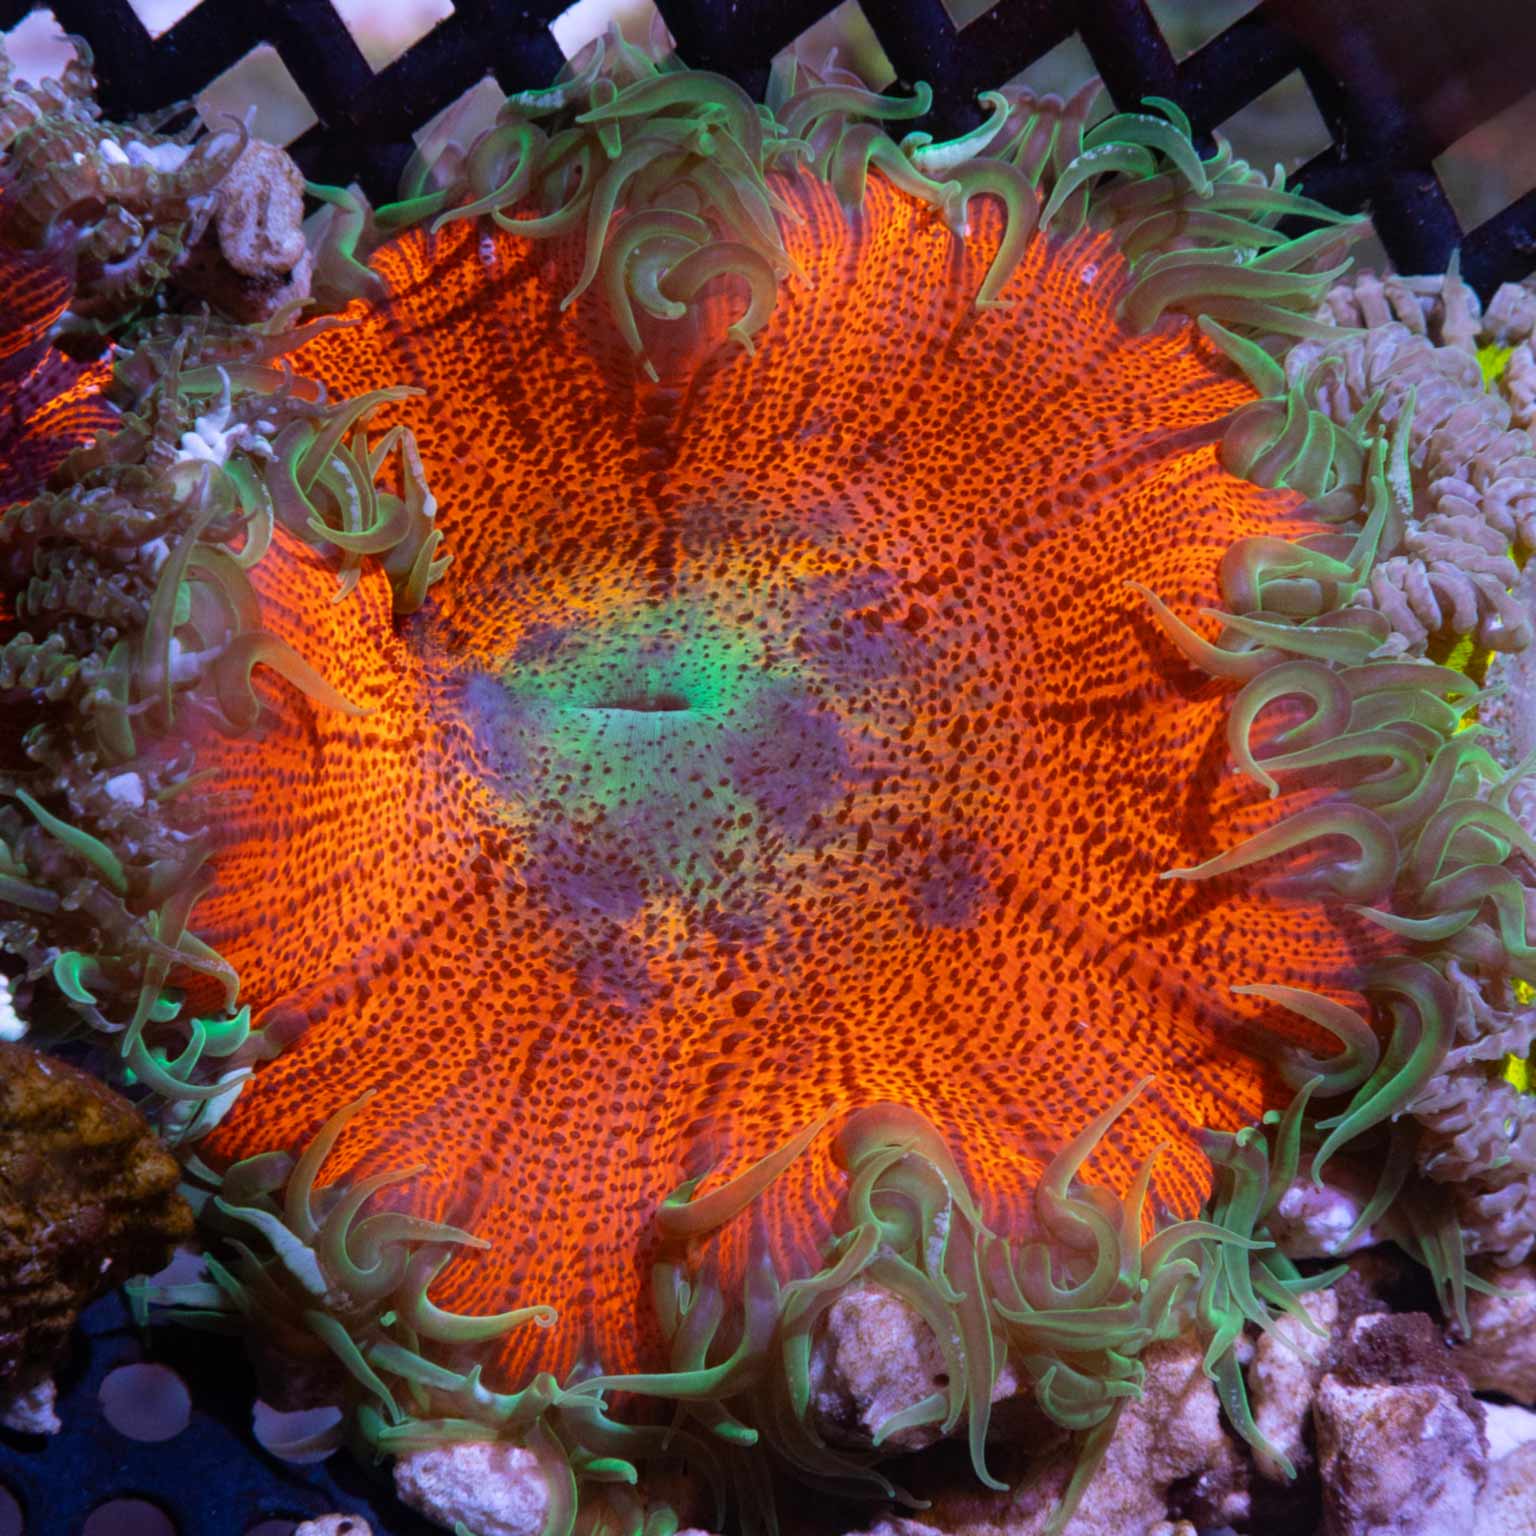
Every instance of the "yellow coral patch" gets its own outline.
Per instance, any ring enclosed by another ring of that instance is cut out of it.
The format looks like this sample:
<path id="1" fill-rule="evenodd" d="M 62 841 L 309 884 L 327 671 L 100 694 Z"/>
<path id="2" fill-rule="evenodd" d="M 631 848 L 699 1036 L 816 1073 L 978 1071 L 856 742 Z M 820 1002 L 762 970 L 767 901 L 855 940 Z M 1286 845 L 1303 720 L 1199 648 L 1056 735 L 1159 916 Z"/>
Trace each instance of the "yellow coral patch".
<path id="1" fill-rule="evenodd" d="M 1477 358 L 1485 388 L 1493 388 L 1502 377 L 1514 350 L 1512 346 L 1493 343 L 1489 343 L 1478 349 Z"/>

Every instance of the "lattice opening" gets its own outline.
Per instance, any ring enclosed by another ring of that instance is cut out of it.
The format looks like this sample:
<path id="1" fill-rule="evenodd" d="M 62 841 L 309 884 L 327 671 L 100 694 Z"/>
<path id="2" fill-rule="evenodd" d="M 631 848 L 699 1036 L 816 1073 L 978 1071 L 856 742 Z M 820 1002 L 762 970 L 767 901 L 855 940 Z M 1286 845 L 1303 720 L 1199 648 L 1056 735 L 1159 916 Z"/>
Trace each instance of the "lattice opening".
<path id="1" fill-rule="evenodd" d="M 1018 72 L 1009 83 L 1023 85 L 1037 92 L 1051 92 L 1066 98 L 1099 72 L 1095 61 L 1080 35 L 1074 32 Z M 1101 91 L 1093 120 L 1108 114 L 1114 106 Z"/>
<path id="2" fill-rule="evenodd" d="M 1001 0 L 942 0 L 943 7 L 957 29 L 964 29 L 997 6 Z"/>
<path id="3" fill-rule="evenodd" d="M 429 159 L 435 158 L 450 139 L 467 146 L 482 131 L 492 125 L 507 94 L 505 89 L 493 75 L 487 75 L 433 116 L 413 133 L 415 143 Z"/>
<path id="4" fill-rule="evenodd" d="M 178 1536 L 177 1526 L 169 1514 L 158 1505 L 139 1498 L 118 1498 L 101 1504 L 90 1514 L 81 1530 L 81 1536 Z"/>
<path id="5" fill-rule="evenodd" d="M 1536 143 L 1536 91 L 1532 91 L 1457 140 L 1434 161 L 1434 168 L 1463 228 L 1470 231 L 1498 214 L 1524 194 L 1536 187 L 1536 159 L 1531 152 Z"/>
<path id="6" fill-rule="evenodd" d="M 1230 140 L 1237 154 L 1259 169 L 1268 172 L 1278 163 L 1289 173 L 1329 148 L 1334 140 L 1299 69 L 1292 72 L 1219 125 L 1220 132 Z"/>
<path id="7" fill-rule="evenodd" d="M 214 128 L 228 125 L 222 120 L 230 115 L 246 123 L 253 135 L 278 145 L 287 145 L 320 120 L 275 47 L 262 43 L 215 79 L 196 98 L 197 109 L 204 122 Z"/>
<path id="8" fill-rule="evenodd" d="M 1174 58 L 1181 60 L 1196 52 L 1245 16 L 1257 10 L 1262 0 L 1145 0 Z"/>
<path id="9" fill-rule="evenodd" d="M 624 37 L 638 46 L 646 46 L 658 26 L 665 28 L 653 0 L 578 0 L 550 23 L 550 30 L 566 58 L 572 58 L 591 41 L 606 34 L 611 24 L 617 23 Z"/>
<path id="10" fill-rule="evenodd" d="M 200 5 L 203 0 L 127 0 L 130 7 L 151 38 L 158 38 Z"/>
<path id="11" fill-rule="evenodd" d="M 792 52 L 819 69 L 834 52 L 839 66 L 851 69 L 873 89 L 884 90 L 896 80 L 897 72 L 858 0 L 844 1 L 803 31 L 785 52 Z"/>
<path id="12" fill-rule="evenodd" d="M 400 57 L 455 11 L 451 0 L 392 0 L 386 5 L 377 0 L 330 0 L 371 69 L 378 73 Z"/>
<path id="13" fill-rule="evenodd" d="M 0 38 L 19 78 L 34 83 L 44 78 L 59 76 L 73 54 L 74 50 L 53 12 L 44 8 L 32 12 Z"/>

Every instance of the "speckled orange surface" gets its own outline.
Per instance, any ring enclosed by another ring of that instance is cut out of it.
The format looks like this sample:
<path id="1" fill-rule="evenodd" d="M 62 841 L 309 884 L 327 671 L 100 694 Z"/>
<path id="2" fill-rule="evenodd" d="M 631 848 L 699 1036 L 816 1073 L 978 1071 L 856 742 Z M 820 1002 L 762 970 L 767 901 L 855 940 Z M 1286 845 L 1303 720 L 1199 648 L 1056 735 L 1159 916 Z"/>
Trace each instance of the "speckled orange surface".
<path id="1" fill-rule="evenodd" d="M 218 883 L 196 923 L 237 967 L 259 1022 L 296 1038 L 258 1077 L 212 1142 L 212 1161 L 300 1142 L 367 1087 L 379 1095 L 345 1133 L 326 1175 L 421 1167 L 390 1199 L 482 1233 L 494 1250 L 454 1262 L 432 1291 L 439 1304 L 476 1312 L 551 1301 L 560 1326 L 513 1333 L 497 1357 L 507 1377 L 596 1355 L 612 1371 L 655 1362 L 645 1294 L 649 1223 L 659 1201 L 688 1174 L 736 1172 L 826 1113 L 890 1098 L 917 1107 L 950 1137 L 994 1226 L 1018 1231 L 1042 1160 L 1145 1073 L 1157 1080 L 1095 1156 L 1094 1174 L 1123 1190 L 1137 1159 L 1166 1142 L 1153 1190 L 1170 1209 L 1191 1213 L 1207 1187 L 1195 1126 L 1233 1127 L 1264 1108 L 1265 1072 L 1236 1049 L 1231 1020 L 1283 1021 L 1230 987 L 1262 979 L 1348 994 L 1366 939 L 1340 917 L 1256 892 L 1251 878 L 1196 884 L 1160 880 L 1267 825 L 1275 809 L 1226 763 L 1227 691 L 1180 662 L 1127 579 L 1144 581 L 1187 617 L 1216 598 L 1216 562 L 1238 536 L 1297 532 L 1292 495 L 1249 488 L 1216 465 L 1220 418 L 1252 394 L 1182 320 L 1132 339 L 1114 318 L 1126 275 L 1106 236 L 1035 240 L 999 311 L 970 309 L 1001 222 L 988 220 L 962 248 L 932 214 L 876 181 L 851 225 L 821 185 L 798 180 L 787 242 L 808 280 L 786 284 L 754 358 L 718 338 L 740 302 L 726 297 L 653 343 L 659 386 L 637 372 L 595 291 L 561 314 L 581 252 L 453 226 L 388 247 L 376 260 L 394 298 L 305 347 L 294 363 L 344 394 L 409 381 L 429 392 L 408 406 L 455 564 L 418 615 L 395 621 L 382 574 L 333 606 L 336 575 L 290 539 L 258 568 L 270 624 L 373 715 L 361 722 L 322 712 L 267 675 L 268 723 L 251 737 L 202 744 L 220 769 Z M 811 1266 L 841 1190 L 825 1136 L 759 1202 L 784 1274 Z"/>
<path id="2" fill-rule="evenodd" d="M 49 343 L 48 334 L 70 303 L 73 287 L 69 265 L 56 253 L 18 251 L 0 244 L 0 440 L 6 447 L 0 459 L 0 506 L 30 497 L 69 449 L 118 424 L 116 416 L 98 397 L 110 378 L 110 362 L 103 360 L 85 363 L 72 362 Z"/>

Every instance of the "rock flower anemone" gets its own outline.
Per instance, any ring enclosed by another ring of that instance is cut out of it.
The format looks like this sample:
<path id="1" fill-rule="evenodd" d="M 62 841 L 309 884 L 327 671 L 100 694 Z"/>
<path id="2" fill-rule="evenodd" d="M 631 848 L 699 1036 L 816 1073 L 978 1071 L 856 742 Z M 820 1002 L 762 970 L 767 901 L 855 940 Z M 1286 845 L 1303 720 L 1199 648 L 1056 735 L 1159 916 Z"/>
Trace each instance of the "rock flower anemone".
<path id="1" fill-rule="evenodd" d="M 1273 1248 L 1265 1224 L 1300 1165 L 1363 1149 L 1384 1171 L 1363 1223 L 1386 1220 L 1459 1306 L 1466 1284 L 1463 1212 L 1419 1171 L 1410 1105 L 1446 1059 L 1469 988 L 1496 1011 L 1536 974 L 1524 924 L 1534 844 L 1507 804 L 1516 775 L 1480 743 L 1479 659 L 1532 638 L 1506 591 L 1534 529 L 1487 511 L 1488 561 L 1442 571 L 1443 622 L 1412 627 L 1384 563 L 1415 558 L 1424 457 L 1419 378 L 1361 372 L 1358 332 L 1315 316 L 1355 225 L 1218 150 L 1203 160 L 1167 101 L 1083 130 L 1083 106 L 994 93 L 983 126 L 950 144 L 884 127 L 928 106 L 786 69 L 760 107 L 729 82 L 612 47 L 505 109 L 466 152 L 412 168 L 402 201 L 376 212 L 340 189 L 319 267 L 356 305 L 299 332 L 156 321 L 117 367 L 124 431 L 71 454 L 43 496 L 4 515 L 20 646 L 57 652 L 0 813 L 9 944 L 167 1107 L 225 1241 L 205 1284 L 146 1293 L 202 1320 L 253 1328 L 344 1396 L 359 1434 L 386 1452 L 494 1435 L 517 1441 L 544 1469 L 551 1531 L 591 1500 L 636 1530 L 635 1465 L 677 1457 L 761 1516 L 770 1463 L 832 1492 L 890 1494 L 877 1443 L 901 1429 L 964 1427 L 983 1481 L 989 1404 L 1005 1356 L 1052 1419 L 1086 1437 L 1076 1491 L 1139 1379 L 1139 1350 L 1194 1318 L 1229 1415 L 1253 1439 L 1233 1345 L 1313 1284 Z M 808 1409 L 815 1324 L 854 1280 L 893 1290 L 931 1326 L 949 1369 L 862 1452 L 829 1445 Z"/>

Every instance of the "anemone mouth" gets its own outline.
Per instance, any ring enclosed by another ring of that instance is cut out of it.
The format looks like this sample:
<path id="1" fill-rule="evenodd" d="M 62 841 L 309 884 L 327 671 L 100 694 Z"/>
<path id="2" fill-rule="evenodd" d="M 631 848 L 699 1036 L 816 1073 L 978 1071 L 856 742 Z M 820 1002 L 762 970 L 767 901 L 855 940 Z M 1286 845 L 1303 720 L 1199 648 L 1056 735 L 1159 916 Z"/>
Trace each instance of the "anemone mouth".
<path id="1" fill-rule="evenodd" d="M 603 697 L 588 707 L 593 710 L 644 714 L 688 712 L 692 706 L 687 697 L 677 691 L 665 689 L 626 691 Z"/>

